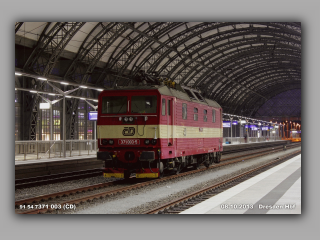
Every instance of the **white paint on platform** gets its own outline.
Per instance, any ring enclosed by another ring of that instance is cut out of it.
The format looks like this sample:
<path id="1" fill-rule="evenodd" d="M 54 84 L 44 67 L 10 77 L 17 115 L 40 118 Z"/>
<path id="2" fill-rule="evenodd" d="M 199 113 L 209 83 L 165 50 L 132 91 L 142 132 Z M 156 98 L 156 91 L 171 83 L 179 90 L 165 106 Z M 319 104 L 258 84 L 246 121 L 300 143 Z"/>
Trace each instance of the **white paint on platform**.
<path id="1" fill-rule="evenodd" d="M 291 187 L 276 203 L 275 205 L 280 206 L 286 206 L 288 203 L 290 206 L 294 206 L 294 208 L 289 210 L 284 208 L 285 209 L 278 209 L 270 210 L 266 213 L 269 214 L 301 214 L 301 176 Z"/>

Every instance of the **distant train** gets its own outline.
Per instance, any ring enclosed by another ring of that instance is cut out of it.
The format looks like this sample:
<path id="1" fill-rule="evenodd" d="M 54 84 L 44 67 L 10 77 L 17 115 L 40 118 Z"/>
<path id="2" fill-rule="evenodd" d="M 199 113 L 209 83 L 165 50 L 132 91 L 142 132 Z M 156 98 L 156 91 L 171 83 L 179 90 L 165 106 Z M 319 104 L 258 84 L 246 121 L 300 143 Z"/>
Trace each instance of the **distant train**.
<path id="1" fill-rule="evenodd" d="M 202 97 L 199 91 L 189 88 L 180 86 L 171 82 L 166 82 L 166 84 L 124 87 L 120 89 L 107 90 L 100 93 L 99 98 L 97 127 L 98 145 L 97 159 L 104 161 L 104 177 L 129 178 L 131 173 L 135 173 L 137 178 L 159 178 L 165 173 L 173 174 L 178 173 L 185 168 L 197 168 L 201 163 L 208 167 L 213 163 L 219 163 L 223 149 L 222 142 L 223 138 L 222 115 L 222 109 L 218 103 L 212 100 Z"/>

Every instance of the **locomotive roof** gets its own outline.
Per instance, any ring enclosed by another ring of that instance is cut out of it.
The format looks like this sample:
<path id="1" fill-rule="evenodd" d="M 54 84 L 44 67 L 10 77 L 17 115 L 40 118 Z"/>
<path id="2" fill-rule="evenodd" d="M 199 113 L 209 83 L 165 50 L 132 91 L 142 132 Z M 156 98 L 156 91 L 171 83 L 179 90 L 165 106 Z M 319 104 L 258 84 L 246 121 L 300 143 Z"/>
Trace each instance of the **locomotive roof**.
<path id="1" fill-rule="evenodd" d="M 161 95 L 166 95 L 175 97 L 179 99 L 185 100 L 191 102 L 207 105 L 212 107 L 221 108 L 221 107 L 216 101 L 202 97 L 202 99 L 198 100 L 198 97 L 194 96 L 193 98 L 190 98 L 183 88 L 179 87 L 181 89 L 179 90 L 172 88 L 167 87 L 169 86 L 163 85 L 155 85 L 147 86 L 149 85 L 144 85 L 142 86 L 129 86 L 123 87 L 116 89 L 111 89 L 114 90 L 157 90 L 159 91 Z M 188 90 L 192 90 L 191 88 L 187 88 Z M 199 92 L 196 93 L 200 94 Z M 203 100 L 203 101 L 200 100 L 204 99 Z"/>

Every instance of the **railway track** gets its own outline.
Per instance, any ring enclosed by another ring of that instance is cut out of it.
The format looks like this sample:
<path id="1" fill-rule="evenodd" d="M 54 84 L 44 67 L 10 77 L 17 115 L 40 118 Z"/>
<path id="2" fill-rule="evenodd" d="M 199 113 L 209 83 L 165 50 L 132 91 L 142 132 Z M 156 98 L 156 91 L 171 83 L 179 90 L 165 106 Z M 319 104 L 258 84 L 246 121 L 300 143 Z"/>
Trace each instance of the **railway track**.
<path id="1" fill-rule="evenodd" d="M 238 175 L 229 179 L 216 184 L 210 186 L 198 191 L 196 191 L 188 195 L 172 201 L 145 212 L 142 214 L 177 214 L 206 200 L 230 188 L 271 168 L 301 153 L 301 150 L 287 155 L 271 162 L 258 167 L 244 173 Z"/>
<path id="2" fill-rule="evenodd" d="M 208 168 L 203 168 L 182 173 L 178 175 L 173 175 L 158 179 L 146 181 L 145 182 L 132 184 L 130 181 L 122 180 L 118 180 L 111 182 L 94 185 L 85 187 L 62 192 L 54 193 L 50 194 L 27 199 L 20 200 L 15 202 L 16 212 L 26 214 L 33 214 L 50 212 L 55 210 L 50 207 L 41 209 L 30 209 L 32 210 L 19 209 L 23 206 L 33 205 L 36 203 L 43 203 L 44 201 L 53 200 L 63 197 L 80 193 L 91 191 L 97 189 L 106 188 L 112 186 L 118 186 L 118 188 L 113 190 L 108 190 L 98 193 L 85 196 L 62 202 L 58 203 L 62 206 L 66 204 L 71 204 L 75 205 L 80 204 L 87 201 L 91 201 L 95 199 L 103 198 L 109 196 L 113 196 L 117 194 L 135 189 L 141 188 L 147 186 L 172 180 L 172 179 L 181 178 L 187 175 L 201 172 L 206 171 L 209 169 L 217 168 L 231 164 L 273 153 L 280 151 L 283 151 L 283 147 L 279 147 L 276 149 L 270 150 L 264 150 L 258 153 L 250 154 L 246 154 L 232 157 L 224 159 L 221 163 L 212 165 Z M 121 184 L 129 184 L 129 186 L 121 187 Z"/>
<path id="3" fill-rule="evenodd" d="M 15 189 L 19 189 L 50 184 L 62 182 L 87 178 L 98 176 L 101 176 L 102 172 L 102 169 L 90 169 L 88 170 L 83 170 L 79 171 L 62 173 L 35 177 L 15 180 Z"/>

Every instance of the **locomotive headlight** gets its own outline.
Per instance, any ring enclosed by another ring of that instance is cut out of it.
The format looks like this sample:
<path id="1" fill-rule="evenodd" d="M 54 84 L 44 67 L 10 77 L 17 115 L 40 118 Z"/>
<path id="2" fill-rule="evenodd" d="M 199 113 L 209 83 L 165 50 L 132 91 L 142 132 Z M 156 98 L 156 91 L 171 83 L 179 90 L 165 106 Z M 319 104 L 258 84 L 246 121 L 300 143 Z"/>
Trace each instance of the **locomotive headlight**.
<path id="1" fill-rule="evenodd" d="M 150 140 L 149 139 L 145 139 L 145 142 L 144 140 L 145 145 L 149 145 L 150 144 Z"/>
<path id="2" fill-rule="evenodd" d="M 102 141 L 102 145 L 107 145 L 108 144 L 108 140 L 104 139 Z"/>
<path id="3" fill-rule="evenodd" d="M 133 121 L 133 117 L 129 117 L 129 121 Z"/>
<path id="4" fill-rule="evenodd" d="M 124 121 L 127 122 L 128 121 L 128 117 L 124 117 Z"/>
<path id="5" fill-rule="evenodd" d="M 152 139 L 151 142 L 151 144 L 155 145 L 157 143 L 157 139 Z"/>
<path id="6" fill-rule="evenodd" d="M 110 146 L 111 145 L 115 144 L 114 143 L 114 142 L 111 138 L 109 141 Z"/>

